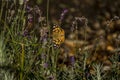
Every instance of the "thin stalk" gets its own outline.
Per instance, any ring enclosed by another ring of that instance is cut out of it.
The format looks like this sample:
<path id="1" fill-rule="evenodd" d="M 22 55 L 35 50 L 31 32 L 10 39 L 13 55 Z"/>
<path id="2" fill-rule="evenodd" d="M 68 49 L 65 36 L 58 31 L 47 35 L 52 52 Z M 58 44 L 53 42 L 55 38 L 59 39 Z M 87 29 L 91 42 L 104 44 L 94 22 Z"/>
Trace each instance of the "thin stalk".
<path id="1" fill-rule="evenodd" d="M 47 25 L 48 27 L 48 23 L 49 13 L 49 0 L 47 0 Z"/>
<path id="2" fill-rule="evenodd" d="M 23 80 L 23 75 L 24 63 L 24 59 L 25 53 L 24 48 L 24 44 L 21 44 L 22 51 L 21 56 L 21 69 L 20 76 L 20 80 Z"/>
<path id="3" fill-rule="evenodd" d="M 86 69 L 86 65 L 87 57 L 87 53 L 85 51 L 84 62 L 83 66 L 84 64 L 83 69 L 84 71 Z"/>
<path id="4" fill-rule="evenodd" d="M 23 9 L 21 13 L 21 19 L 23 24 L 25 22 L 23 22 L 25 18 L 26 17 L 24 17 L 26 5 L 26 4 L 25 2 Z M 24 26 L 24 24 L 20 25 L 23 26 Z M 20 28 L 19 27 L 19 29 L 20 29 Z"/>
<path id="5" fill-rule="evenodd" d="M 6 30 L 5 25 L 7 24 L 7 20 L 8 14 L 8 10 L 3 14 L 5 14 L 5 18 L 4 22 L 5 20 L 4 27 L 5 32 Z M 8 9 L 8 1 L 7 1 L 5 9 Z"/>
<path id="6" fill-rule="evenodd" d="M 6 3 L 2 0 L 2 1 L 1 5 L 2 3 L 1 7 L 0 16 L 0 22 L 2 17 L 3 12 L 3 8 L 5 4 Z"/>
<path id="7" fill-rule="evenodd" d="M 48 18 L 49 20 L 49 0 L 47 0 L 47 16 L 46 14 L 47 18 L 47 26 L 49 30 L 49 38 L 50 36 L 50 28 Z"/>

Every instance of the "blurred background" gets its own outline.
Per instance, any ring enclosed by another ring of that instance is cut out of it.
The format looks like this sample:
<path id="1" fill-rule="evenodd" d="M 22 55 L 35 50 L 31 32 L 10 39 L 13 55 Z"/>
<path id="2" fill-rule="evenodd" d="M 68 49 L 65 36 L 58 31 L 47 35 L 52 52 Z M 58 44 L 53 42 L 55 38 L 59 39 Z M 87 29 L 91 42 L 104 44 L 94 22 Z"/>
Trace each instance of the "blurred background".
<path id="1" fill-rule="evenodd" d="M 68 30 L 72 27 L 72 23 L 74 19 L 75 21 L 75 17 L 81 17 L 83 16 L 88 19 L 88 24 L 89 28 L 90 28 L 95 31 L 100 30 L 100 28 L 102 32 L 102 29 L 106 29 L 106 23 L 109 19 L 109 21 L 115 17 L 117 16 L 118 18 L 120 15 L 120 1 L 118 0 L 103 0 L 105 1 L 99 0 L 50 0 L 49 9 L 49 19 L 50 23 L 54 24 L 58 24 L 59 22 L 60 17 L 62 13 L 66 8 L 68 11 L 65 15 L 63 20 L 62 21 L 61 26 L 62 24 L 62 28 L 66 29 L 66 32 L 67 33 L 71 32 L 69 31 L 67 31 Z M 42 12 L 42 16 L 46 16 L 46 12 L 47 12 L 46 10 L 47 0 L 40 0 L 32 1 L 34 0 L 29 0 L 29 5 L 32 6 L 36 6 L 33 4 L 37 4 L 40 8 Z M 78 27 L 82 27 L 83 24 L 80 23 Z M 116 25 L 119 24 L 119 20 Z M 120 28 L 117 27 L 117 29 L 120 29 Z M 111 31 L 115 30 L 112 28 L 113 30 Z M 116 28 L 114 29 L 116 30 Z"/>
<path id="2" fill-rule="evenodd" d="M 98 0 L 50 0 L 49 15 L 50 18 L 53 22 L 59 19 L 60 17 L 60 15 L 64 9 L 68 9 L 68 14 L 67 12 L 66 17 L 64 21 L 63 22 L 65 21 L 67 23 L 71 23 L 74 17 L 86 16 L 84 17 L 88 18 L 89 22 L 89 24 L 96 23 L 94 22 L 99 21 L 101 23 L 103 21 L 108 20 L 114 17 L 115 16 L 120 16 L 120 1 L 118 0 L 104 0 L 106 1 Z M 41 10 L 42 11 L 44 12 L 42 13 L 46 13 L 46 8 L 47 0 L 37 0 L 36 3 L 40 6 Z M 34 2 L 35 4 L 35 0 L 33 1 L 31 0 L 31 6 Z"/>

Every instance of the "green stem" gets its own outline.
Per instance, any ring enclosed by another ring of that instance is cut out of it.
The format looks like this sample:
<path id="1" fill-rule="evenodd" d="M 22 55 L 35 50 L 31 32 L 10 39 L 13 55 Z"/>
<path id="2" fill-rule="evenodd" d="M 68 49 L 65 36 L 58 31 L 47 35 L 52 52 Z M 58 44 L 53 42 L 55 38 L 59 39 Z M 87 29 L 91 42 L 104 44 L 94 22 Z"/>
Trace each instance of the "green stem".
<path id="1" fill-rule="evenodd" d="M 49 38 L 50 36 L 50 28 L 48 18 L 49 20 L 49 0 L 47 0 L 47 26 L 49 30 Z"/>
<path id="2" fill-rule="evenodd" d="M 50 24 L 48 24 L 49 12 L 49 0 L 47 0 L 47 26 Z"/>
<path id="3" fill-rule="evenodd" d="M 20 76 L 20 80 L 23 80 L 23 75 L 24 63 L 24 59 L 25 53 L 24 48 L 24 44 L 21 44 L 22 49 L 21 58 L 21 69 Z"/>
<path id="4" fill-rule="evenodd" d="M 5 4 L 6 3 L 2 0 L 2 1 L 1 5 L 2 3 L 1 7 L 0 16 L 0 22 L 2 17 L 3 12 L 3 8 Z"/>

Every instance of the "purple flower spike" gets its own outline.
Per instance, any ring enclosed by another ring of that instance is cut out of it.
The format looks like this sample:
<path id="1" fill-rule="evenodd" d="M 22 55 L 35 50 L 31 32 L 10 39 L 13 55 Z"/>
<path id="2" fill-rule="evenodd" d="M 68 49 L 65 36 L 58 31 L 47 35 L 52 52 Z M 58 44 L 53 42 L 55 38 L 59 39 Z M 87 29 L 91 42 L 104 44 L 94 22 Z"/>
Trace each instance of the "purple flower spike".
<path id="1" fill-rule="evenodd" d="M 32 14 L 28 14 L 28 21 L 31 22 L 33 21 L 33 18 Z"/>
<path id="2" fill-rule="evenodd" d="M 65 8 L 64 13 L 67 13 L 69 11 L 66 9 Z"/>
<path id="3" fill-rule="evenodd" d="M 28 6 L 26 6 L 26 10 L 30 10 L 31 8 Z"/>
<path id="4" fill-rule="evenodd" d="M 29 18 L 29 20 L 27 21 L 32 22 L 33 20 L 33 18 Z"/>
<path id="5" fill-rule="evenodd" d="M 73 66 L 75 62 L 75 57 L 74 56 L 70 56 L 70 62 Z"/>
<path id="6" fill-rule="evenodd" d="M 28 30 L 25 30 L 23 33 L 24 38 L 26 36 L 28 36 Z"/>
<path id="7" fill-rule="evenodd" d="M 66 8 L 62 13 L 60 17 L 60 22 L 63 20 L 65 15 L 68 11 Z"/>
<path id="8" fill-rule="evenodd" d="M 48 63 L 44 63 L 43 66 L 45 68 L 49 67 L 48 66 Z"/>

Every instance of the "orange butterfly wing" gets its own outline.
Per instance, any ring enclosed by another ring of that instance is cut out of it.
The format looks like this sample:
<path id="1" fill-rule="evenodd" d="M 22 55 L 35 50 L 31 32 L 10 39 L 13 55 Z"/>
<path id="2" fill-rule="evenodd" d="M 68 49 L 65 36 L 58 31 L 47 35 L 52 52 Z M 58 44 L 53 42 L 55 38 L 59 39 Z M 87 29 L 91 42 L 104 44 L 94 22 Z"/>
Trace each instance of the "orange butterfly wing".
<path id="1" fill-rule="evenodd" d="M 64 30 L 60 27 L 58 26 L 54 26 L 54 28 L 52 32 L 53 43 L 56 45 L 58 45 L 62 44 L 65 40 L 65 34 Z"/>

